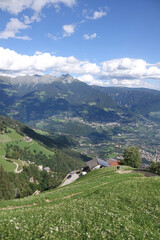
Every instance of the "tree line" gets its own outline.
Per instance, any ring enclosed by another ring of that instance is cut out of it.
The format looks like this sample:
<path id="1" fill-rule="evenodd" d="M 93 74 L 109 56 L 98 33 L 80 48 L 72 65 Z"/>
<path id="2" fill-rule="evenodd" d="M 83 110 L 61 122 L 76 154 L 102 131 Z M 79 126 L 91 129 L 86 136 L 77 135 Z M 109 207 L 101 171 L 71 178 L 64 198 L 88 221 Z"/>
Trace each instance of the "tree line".
<path id="1" fill-rule="evenodd" d="M 28 165 L 30 166 L 24 166 L 23 168 L 23 172 L 17 174 L 10 172 L 6 172 L 0 164 L 0 200 L 4 200 L 16 198 L 22 198 L 31 195 L 37 190 L 41 191 L 41 192 L 49 189 L 57 187 L 61 182 L 63 178 L 64 177 L 60 174 L 54 173 L 52 172 L 48 173 L 45 171 L 40 171 L 36 165 L 32 164 Z M 32 182 L 31 180 L 32 177 Z"/>

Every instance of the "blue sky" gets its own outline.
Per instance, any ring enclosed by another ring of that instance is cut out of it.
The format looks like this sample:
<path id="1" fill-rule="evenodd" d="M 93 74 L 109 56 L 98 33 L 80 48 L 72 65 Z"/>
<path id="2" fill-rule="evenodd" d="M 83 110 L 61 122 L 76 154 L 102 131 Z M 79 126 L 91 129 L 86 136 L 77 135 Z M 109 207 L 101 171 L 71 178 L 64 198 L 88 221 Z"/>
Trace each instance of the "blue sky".
<path id="1" fill-rule="evenodd" d="M 116 86 L 143 87 L 160 88 L 160 29 L 159 25 L 160 21 L 160 0 L 100 0 L 96 1 L 90 0 L 14 0 L 0 0 L 0 14 L 1 18 L 0 25 L 0 74 L 13 76 L 29 74 L 40 74 L 49 73 L 55 75 L 59 75 L 64 73 L 68 73 L 90 84 L 96 84 L 106 86 L 112 85 Z"/>

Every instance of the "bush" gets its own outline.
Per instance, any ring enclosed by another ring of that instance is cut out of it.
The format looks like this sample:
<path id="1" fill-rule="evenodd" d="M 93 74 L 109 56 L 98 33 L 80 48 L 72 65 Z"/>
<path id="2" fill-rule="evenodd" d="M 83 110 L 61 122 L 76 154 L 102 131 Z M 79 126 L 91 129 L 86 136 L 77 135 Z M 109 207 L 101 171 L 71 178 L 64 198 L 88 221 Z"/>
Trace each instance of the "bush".
<path id="1" fill-rule="evenodd" d="M 130 147 L 124 151 L 123 158 L 123 162 L 124 164 L 132 167 L 137 168 L 140 166 L 141 162 L 141 155 L 138 147 Z"/>
<path id="2" fill-rule="evenodd" d="M 149 170 L 153 173 L 160 175 L 160 162 L 152 162 L 150 167 Z"/>

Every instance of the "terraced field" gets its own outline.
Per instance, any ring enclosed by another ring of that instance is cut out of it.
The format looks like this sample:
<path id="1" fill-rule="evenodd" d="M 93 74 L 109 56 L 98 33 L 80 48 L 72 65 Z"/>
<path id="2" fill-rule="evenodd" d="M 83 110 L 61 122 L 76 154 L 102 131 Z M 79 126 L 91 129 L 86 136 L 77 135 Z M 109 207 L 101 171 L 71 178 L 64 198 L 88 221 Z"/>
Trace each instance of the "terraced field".
<path id="1" fill-rule="evenodd" d="M 67 240 L 80 239 L 88 239 L 127 240 L 131 239 L 140 240 L 159 240 L 160 232 L 160 179 L 158 176 L 146 178 L 142 173 L 132 172 L 121 174 L 117 173 L 113 167 L 93 171 L 82 177 L 70 185 L 45 192 L 37 196 L 33 196 L 21 199 L 0 202 L 0 239 L 56 239 Z"/>

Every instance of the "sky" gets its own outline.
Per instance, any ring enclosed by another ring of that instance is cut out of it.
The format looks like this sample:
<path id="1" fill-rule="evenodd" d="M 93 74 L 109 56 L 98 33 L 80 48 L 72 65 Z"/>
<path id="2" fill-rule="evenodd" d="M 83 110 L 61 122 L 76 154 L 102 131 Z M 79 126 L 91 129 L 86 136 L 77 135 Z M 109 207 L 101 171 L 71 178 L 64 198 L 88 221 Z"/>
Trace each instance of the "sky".
<path id="1" fill-rule="evenodd" d="M 105 86 L 144 87 L 160 89 L 160 1 L 158 0 L 56 0 L 0 0 L 0 74 L 14 77 L 19 75 L 50 74 L 58 76 L 62 74 L 69 74 L 89 84 Z"/>

